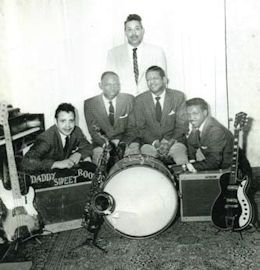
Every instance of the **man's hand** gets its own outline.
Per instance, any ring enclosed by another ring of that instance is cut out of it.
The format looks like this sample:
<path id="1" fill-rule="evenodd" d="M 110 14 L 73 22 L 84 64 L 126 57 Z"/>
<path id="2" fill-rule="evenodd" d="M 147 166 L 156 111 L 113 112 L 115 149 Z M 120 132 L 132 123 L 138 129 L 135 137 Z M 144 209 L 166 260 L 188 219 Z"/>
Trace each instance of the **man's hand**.
<path id="1" fill-rule="evenodd" d="M 158 150 L 160 146 L 160 142 L 157 138 L 157 140 L 154 140 L 152 144 L 152 146 L 154 146 L 156 150 Z"/>
<path id="2" fill-rule="evenodd" d="M 157 150 L 159 155 L 162 156 L 167 156 L 171 145 L 170 144 L 167 140 L 163 139 L 160 144 L 159 149 Z"/>
<path id="3" fill-rule="evenodd" d="M 66 160 L 59 161 L 55 161 L 52 166 L 51 169 L 56 169 L 54 168 L 61 169 L 65 169 L 65 168 L 69 169 L 73 167 L 74 166 L 74 162 L 73 161 L 69 159 L 64 159 Z"/>
<path id="4" fill-rule="evenodd" d="M 70 160 L 74 162 L 75 165 L 78 164 L 81 158 L 81 154 L 77 152 L 73 153 L 69 158 Z"/>
<path id="5" fill-rule="evenodd" d="M 194 166 L 190 163 L 186 163 L 188 164 L 185 164 L 186 168 L 186 170 L 189 170 L 187 171 L 194 173 L 198 171 L 193 167 Z"/>

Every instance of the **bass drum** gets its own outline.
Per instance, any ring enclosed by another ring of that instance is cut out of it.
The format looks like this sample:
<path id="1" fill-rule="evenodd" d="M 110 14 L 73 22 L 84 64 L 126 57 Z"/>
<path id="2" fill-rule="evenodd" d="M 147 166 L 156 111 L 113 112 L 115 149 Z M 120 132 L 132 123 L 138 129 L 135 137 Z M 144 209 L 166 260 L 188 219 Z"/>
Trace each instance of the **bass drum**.
<path id="1" fill-rule="evenodd" d="M 133 155 L 124 158 L 115 164 L 110 171 L 107 180 L 104 184 L 103 191 L 111 195 L 114 200 L 114 208 L 112 213 L 104 217 L 106 222 L 115 230 L 126 237 L 133 238 L 143 238 L 153 236 L 163 231 L 171 224 L 175 217 L 178 207 L 178 198 L 173 177 L 164 164 L 156 159 L 149 156 L 137 155 Z"/>

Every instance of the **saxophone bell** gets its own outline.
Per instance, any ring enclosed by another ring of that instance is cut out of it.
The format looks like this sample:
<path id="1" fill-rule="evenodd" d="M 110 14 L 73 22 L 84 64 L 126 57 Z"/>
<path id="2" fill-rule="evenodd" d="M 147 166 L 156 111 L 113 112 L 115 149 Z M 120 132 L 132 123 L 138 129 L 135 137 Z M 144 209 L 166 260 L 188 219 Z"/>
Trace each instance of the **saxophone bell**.
<path id="1" fill-rule="evenodd" d="M 95 195 L 94 195 L 91 201 L 91 206 L 95 213 L 102 215 L 107 215 L 112 214 L 115 208 L 115 201 L 114 199 L 109 193 L 105 192 L 99 192 Z"/>

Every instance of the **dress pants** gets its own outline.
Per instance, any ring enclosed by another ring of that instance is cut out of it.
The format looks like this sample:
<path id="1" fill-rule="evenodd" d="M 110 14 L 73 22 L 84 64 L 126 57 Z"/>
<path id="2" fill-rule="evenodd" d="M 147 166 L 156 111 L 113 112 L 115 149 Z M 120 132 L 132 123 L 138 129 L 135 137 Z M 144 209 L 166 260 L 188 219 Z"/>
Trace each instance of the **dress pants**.
<path id="1" fill-rule="evenodd" d="M 168 156 L 172 157 L 173 159 L 177 165 L 180 165 L 188 163 L 188 159 L 187 150 L 186 146 L 182 143 L 178 142 L 176 142 L 170 147 L 169 151 Z M 157 158 L 158 157 L 158 153 L 156 149 L 153 145 L 148 144 L 144 144 L 141 148 L 141 153 L 147 155 Z"/>

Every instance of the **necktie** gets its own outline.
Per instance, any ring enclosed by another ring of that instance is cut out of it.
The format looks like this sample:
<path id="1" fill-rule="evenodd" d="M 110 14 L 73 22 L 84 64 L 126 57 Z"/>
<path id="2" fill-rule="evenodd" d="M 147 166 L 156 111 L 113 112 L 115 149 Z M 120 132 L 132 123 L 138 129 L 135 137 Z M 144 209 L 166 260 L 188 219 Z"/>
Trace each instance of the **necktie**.
<path id="1" fill-rule="evenodd" d="M 197 128 L 193 128 L 191 133 L 189 137 L 190 137 L 190 140 L 192 144 L 195 148 L 200 148 L 200 130 Z"/>
<path id="2" fill-rule="evenodd" d="M 66 153 L 67 153 L 69 146 L 69 142 L 70 144 L 69 140 L 70 140 L 69 136 L 66 136 L 65 140 L 65 144 L 63 149 L 65 154 Z"/>
<path id="3" fill-rule="evenodd" d="M 134 48 L 133 51 L 133 64 L 135 79 L 136 84 L 138 84 L 139 71 L 138 67 L 137 54 L 137 48 Z"/>
<path id="4" fill-rule="evenodd" d="M 112 126 L 114 125 L 114 107 L 111 100 L 110 102 L 109 100 L 109 120 Z"/>
<path id="5" fill-rule="evenodd" d="M 160 101 L 159 103 L 160 97 L 156 97 L 155 100 L 156 98 L 156 103 L 155 107 L 156 113 L 156 119 L 159 123 L 161 121 L 162 111 Z"/>

